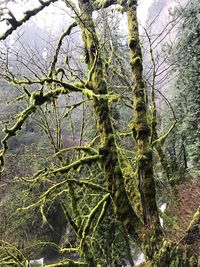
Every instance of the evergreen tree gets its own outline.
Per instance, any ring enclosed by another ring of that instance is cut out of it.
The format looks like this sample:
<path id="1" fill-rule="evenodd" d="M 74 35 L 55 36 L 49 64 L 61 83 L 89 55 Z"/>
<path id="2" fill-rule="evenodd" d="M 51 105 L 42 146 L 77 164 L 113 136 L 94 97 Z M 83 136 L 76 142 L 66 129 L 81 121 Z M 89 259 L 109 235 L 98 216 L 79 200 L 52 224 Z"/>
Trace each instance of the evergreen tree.
<path id="1" fill-rule="evenodd" d="M 177 79 L 175 85 L 175 94 L 174 104 L 178 121 L 178 125 L 172 138 L 175 141 L 173 145 L 177 148 L 175 152 L 178 162 L 185 168 L 190 168 L 199 170 L 200 166 L 200 107 L 200 29 L 200 10 L 199 1 L 195 0 L 191 0 L 183 12 L 182 8 L 178 7 L 175 9 L 174 16 L 180 16 L 181 12 L 182 19 L 179 26 L 175 45 L 171 55 L 173 61 L 175 61 L 177 65 Z"/>

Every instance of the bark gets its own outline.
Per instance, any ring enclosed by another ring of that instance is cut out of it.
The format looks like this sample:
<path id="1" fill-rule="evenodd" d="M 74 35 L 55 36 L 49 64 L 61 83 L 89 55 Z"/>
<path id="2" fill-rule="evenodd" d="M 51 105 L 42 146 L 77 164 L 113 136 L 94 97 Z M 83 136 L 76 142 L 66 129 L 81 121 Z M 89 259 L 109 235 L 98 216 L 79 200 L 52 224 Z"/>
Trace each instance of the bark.
<path id="1" fill-rule="evenodd" d="M 142 54 L 140 44 L 136 11 L 137 1 L 129 1 L 127 8 L 128 25 L 129 35 L 129 46 L 131 53 L 131 62 L 133 82 L 134 115 L 133 134 L 137 145 L 138 161 L 138 171 L 139 189 L 141 196 L 143 208 L 143 218 L 146 229 L 142 231 L 144 232 L 142 243 L 143 251 L 150 261 L 149 263 L 144 264 L 144 266 L 171 267 L 188 266 L 197 266 L 197 261 L 190 261 L 190 259 L 194 253 L 199 247 L 199 210 L 197 211 L 185 237 L 181 240 L 180 244 L 173 243 L 165 239 L 160 226 L 156 201 L 156 194 L 153 169 L 153 152 L 151 148 L 151 140 L 152 126 L 148 119 L 145 90 L 145 86 L 143 78 Z M 168 132 L 163 138 L 164 141 L 168 137 Z M 170 132 L 174 126 L 172 126 L 169 131 Z"/>
<path id="2" fill-rule="evenodd" d="M 136 142 L 137 148 L 137 173 L 139 184 L 139 190 L 141 195 L 143 210 L 143 218 L 145 225 L 153 229 L 154 229 L 160 233 L 160 228 L 157 205 L 156 202 L 156 195 L 154 178 L 153 167 L 153 152 L 150 143 L 151 131 L 148 120 L 147 108 L 145 91 L 145 84 L 143 78 L 142 54 L 139 40 L 139 36 L 135 1 L 131 1 L 127 8 L 128 27 L 129 33 L 129 46 L 131 53 L 131 67 L 132 71 L 133 83 L 134 117 L 134 122 L 132 130 Z"/>
<path id="3" fill-rule="evenodd" d="M 150 135 L 151 131 L 148 123 L 145 90 L 145 85 L 143 79 L 142 54 L 139 41 L 138 25 L 137 22 L 136 10 L 136 6 L 130 4 L 128 8 L 127 12 L 129 31 L 129 45 L 131 52 L 131 62 L 133 82 L 134 113 L 134 124 L 132 129 L 135 140 L 137 145 L 138 161 L 138 179 L 140 184 L 139 189 L 142 197 L 143 211 L 143 217 L 145 224 L 149 225 L 154 224 L 159 221 L 156 200 L 155 185 L 154 181 L 153 172 L 152 151 L 150 145 Z"/>
<path id="4" fill-rule="evenodd" d="M 93 103 L 95 112 L 97 119 L 97 126 L 100 136 L 101 142 L 101 146 L 98 153 L 101 155 L 101 163 L 103 171 L 107 180 L 107 186 L 111 196 L 116 213 L 127 231 L 132 237 L 139 241 L 139 238 L 136 229 L 142 225 L 134 210 L 128 198 L 124 184 L 124 179 L 120 164 L 115 138 L 114 131 L 110 116 L 110 112 L 108 102 L 106 95 L 108 93 L 107 88 L 104 63 L 99 47 L 99 43 L 92 17 L 92 9 L 89 3 L 82 0 L 79 0 L 79 5 L 82 15 L 79 20 L 79 24 L 81 28 L 86 54 L 86 61 L 88 69 L 88 80 L 86 84 L 95 94 L 93 96 Z"/>
<path id="5" fill-rule="evenodd" d="M 197 211 L 185 235 L 179 243 L 174 243 L 165 239 L 160 226 L 157 206 L 156 203 L 156 194 L 153 169 L 153 152 L 151 148 L 151 124 L 148 119 L 145 88 L 143 77 L 142 54 L 139 39 L 138 27 L 136 11 L 137 4 L 137 0 L 110 0 L 94 1 L 93 5 L 87 0 L 79 0 L 80 15 L 76 12 L 76 20 L 81 29 L 83 42 L 85 46 L 85 60 L 88 70 L 88 78 L 85 84 L 84 90 L 61 81 L 57 81 L 62 87 L 62 94 L 71 90 L 84 92 L 86 96 L 93 100 L 94 111 L 97 118 L 97 127 L 99 132 L 101 144 L 100 143 L 99 154 L 83 160 L 99 159 L 102 169 L 107 180 L 107 188 L 117 215 L 129 235 L 134 238 L 138 245 L 142 247 L 143 251 L 150 261 L 143 264 L 143 266 L 166 267 L 195 267 L 199 266 L 198 259 L 193 256 L 198 252 L 200 239 L 200 210 Z M 137 176 L 139 187 L 138 189 L 141 197 L 143 212 L 142 222 L 138 217 L 133 207 L 135 203 L 131 204 L 127 195 L 124 182 L 124 176 L 121 168 L 120 157 L 117 147 L 115 137 L 114 130 L 110 116 L 110 112 L 107 95 L 108 94 L 104 62 L 100 50 L 98 37 L 96 33 L 92 17 L 93 8 L 104 8 L 117 3 L 122 5 L 127 12 L 129 36 L 129 44 L 131 56 L 131 66 L 133 81 L 134 121 L 132 129 L 137 148 Z M 50 96 L 55 97 L 61 93 L 60 88 L 43 95 L 32 94 L 30 97 L 30 106 L 25 110 L 13 128 L 5 129 L 7 135 L 4 139 L 4 149 L 0 156 L 2 161 L 4 153 L 7 148 L 7 139 L 21 129 L 22 124 L 29 115 L 35 111 L 35 107 L 41 105 L 47 101 Z M 87 242 L 83 242 L 82 246 L 83 256 L 87 262 L 87 266 L 92 267 L 98 266 Z M 40 1 L 42 7 L 34 11 L 27 12 L 24 19 L 16 26 L 16 28 L 43 8 L 44 2 Z M 67 212 L 64 205 L 63 208 L 65 214 L 74 230 L 75 233 L 80 234 L 77 225 L 73 224 L 73 220 Z M 54 171 L 54 173 L 64 173 L 73 165 L 69 165 Z M 54 78 L 49 77 L 39 82 L 56 82 Z M 70 262 L 58 264 L 57 266 L 72 266 Z M 2 38 L 6 38 L 15 28 L 12 24 L 12 29 Z M 89 224 L 84 227 L 85 235 L 89 230 Z M 45 1 L 46 5 L 54 1 Z M 80 160 L 72 164 L 81 164 Z M 83 239 L 82 232 L 79 238 Z M 76 263 L 85 266 L 85 263 Z M 94 216 L 91 212 L 90 217 Z M 99 207 L 103 202 L 99 203 Z"/>
<path id="6" fill-rule="evenodd" d="M 107 97 L 107 88 L 104 62 L 101 54 L 99 50 L 99 42 L 92 19 L 92 7 L 85 1 L 79 0 L 79 5 L 82 15 L 79 19 L 79 24 L 81 28 L 86 54 L 86 61 L 88 69 L 88 79 L 86 85 L 94 94 L 88 96 L 92 96 L 93 100 L 94 108 L 98 123 L 97 127 L 100 135 L 101 145 L 99 152 L 101 156 L 101 163 L 107 182 L 108 187 L 116 213 L 123 224 L 128 234 L 133 237 L 142 248 L 145 255 L 151 260 L 144 266 L 167 267 L 190 266 L 195 267 L 197 263 L 191 264 L 182 247 L 165 239 L 160 226 L 156 201 L 156 194 L 153 169 L 153 152 L 151 148 L 151 124 L 148 120 L 146 102 L 145 87 L 143 79 L 142 54 L 140 47 L 136 12 L 136 1 L 129 1 L 127 7 L 127 12 L 129 31 L 129 45 L 131 52 L 131 63 L 133 82 L 134 116 L 133 135 L 136 141 L 138 157 L 137 164 L 137 177 L 139 181 L 139 189 L 142 201 L 143 211 L 143 219 L 144 225 L 141 223 L 128 199 L 124 184 L 124 179 L 119 159 L 113 126 L 110 117 L 110 112 Z"/>

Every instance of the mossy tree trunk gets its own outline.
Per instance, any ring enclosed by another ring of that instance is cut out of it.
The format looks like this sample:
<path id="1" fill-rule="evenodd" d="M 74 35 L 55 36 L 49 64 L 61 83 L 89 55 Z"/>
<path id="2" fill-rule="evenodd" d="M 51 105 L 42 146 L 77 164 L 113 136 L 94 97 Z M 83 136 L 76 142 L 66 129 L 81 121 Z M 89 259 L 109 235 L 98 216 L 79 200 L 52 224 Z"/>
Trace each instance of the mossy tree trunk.
<path id="1" fill-rule="evenodd" d="M 124 178 L 119 159 L 115 136 L 110 114 L 108 99 L 108 93 L 106 79 L 105 64 L 100 51 L 99 42 L 92 17 L 93 7 L 89 1 L 79 0 L 79 6 L 82 16 L 77 19 L 82 32 L 82 36 L 85 47 L 85 60 L 88 70 L 88 79 L 85 86 L 93 91 L 92 97 L 94 109 L 97 120 L 97 126 L 100 136 L 101 146 L 99 150 L 102 168 L 107 179 L 107 186 L 111 196 L 116 213 L 123 224 L 128 234 L 138 242 L 146 256 L 150 261 L 153 266 L 196 266 L 189 263 L 186 251 L 182 244 L 178 245 L 165 240 L 159 221 L 158 210 L 156 202 L 156 193 L 153 169 L 153 151 L 151 145 L 151 123 L 148 118 L 145 90 L 145 86 L 143 78 L 142 54 L 139 39 L 137 16 L 136 12 L 137 8 L 137 1 L 104 1 L 102 7 L 100 2 L 98 8 L 103 7 L 107 7 L 112 4 L 121 3 L 127 12 L 129 36 L 129 44 L 131 56 L 131 65 L 133 81 L 134 118 L 133 133 L 137 147 L 137 177 L 139 184 L 139 192 L 141 197 L 143 212 L 143 216 L 140 220 L 136 214 L 132 205 L 128 199 L 124 184 Z"/>
<path id="2" fill-rule="evenodd" d="M 134 116 L 134 122 L 132 130 L 136 142 L 137 148 L 137 165 L 138 163 L 137 169 L 139 184 L 139 189 L 141 196 L 143 208 L 143 217 L 144 223 L 151 227 L 153 225 L 159 228 L 159 220 L 157 207 L 156 202 L 156 196 L 154 179 L 153 168 L 153 153 L 150 142 L 151 133 L 151 129 L 149 125 L 147 110 L 145 90 L 145 84 L 143 79 L 143 75 L 142 54 L 139 39 L 138 27 L 136 11 L 136 4 L 133 0 L 127 7 L 128 26 L 129 32 L 129 46 L 131 53 L 131 63 L 133 82 L 133 89 L 134 111 L 133 118 Z"/>
<path id="3" fill-rule="evenodd" d="M 151 134 L 153 130 L 151 126 L 151 122 L 148 118 L 145 90 L 145 86 L 143 76 L 142 53 L 139 38 L 138 24 L 136 10 L 137 12 L 137 1 L 127 1 L 127 12 L 129 36 L 129 46 L 131 53 L 131 63 L 133 82 L 134 117 L 133 134 L 137 147 L 138 158 L 137 163 L 137 172 L 142 203 L 143 209 L 143 219 L 145 227 L 144 234 L 142 237 L 142 247 L 145 254 L 148 258 L 153 266 L 160 266 L 158 267 L 171 266 L 197 266 L 197 260 L 191 260 L 191 252 L 195 251 L 191 248 L 199 245 L 199 241 L 194 241 L 194 231 L 198 240 L 199 238 L 199 210 L 196 214 L 185 237 L 177 244 L 171 242 L 165 239 L 159 223 L 158 210 L 156 202 L 156 194 L 153 169 L 153 153 L 151 145 Z"/>
<path id="4" fill-rule="evenodd" d="M 151 122 L 147 110 L 145 82 L 144 84 L 143 75 L 142 54 L 139 37 L 137 17 L 137 1 L 131 0 L 129 1 L 104 1 L 97 7 L 107 7 L 112 4 L 122 4 L 127 13 L 129 36 L 129 45 L 131 56 L 131 65 L 133 81 L 134 121 L 132 131 L 137 147 L 137 177 L 139 184 L 139 191 L 141 198 L 143 210 L 143 225 L 132 225 L 139 238 L 139 244 L 141 244 L 142 249 L 146 256 L 150 261 L 149 265 L 162 267 L 166 266 L 197 266 L 197 260 L 193 260 L 191 256 L 192 247 L 196 247 L 199 241 L 191 242 L 191 236 L 194 230 L 197 235 L 199 240 L 199 230 L 195 231 L 199 226 L 199 212 L 194 219 L 197 226 L 193 223 L 186 236 L 190 235 L 190 238 L 186 237 L 177 244 L 169 241 L 165 239 L 160 225 L 156 200 L 156 193 L 153 169 L 153 154 L 151 138 L 152 132 Z M 124 189 L 124 187 L 118 187 L 118 182 L 123 185 L 123 178 L 121 172 L 115 172 L 115 168 L 113 169 L 113 165 L 120 168 L 114 137 L 112 124 L 109 119 L 109 109 L 108 104 L 105 100 L 101 102 L 97 98 L 95 104 L 95 108 L 99 123 L 98 127 L 101 135 L 102 146 L 103 164 L 104 171 L 108 179 L 108 184 L 110 187 L 115 205 L 118 208 L 119 203 L 112 192 L 116 192 L 120 196 Z M 100 93 L 107 94 L 105 83 L 102 88 L 98 87 Z M 102 73 L 101 78 L 105 79 L 103 63 L 100 58 L 101 63 Z M 126 208 L 128 213 L 128 209 L 131 208 L 129 204 Z M 187 246 L 183 241 L 187 239 Z M 95 76 L 95 80 L 99 78 L 99 76 Z M 191 247 L 190 242 L 194 244 Z M 95 87 L 95 83 L 91 85 Z M 112 178 L 114 173 L 114 179 Z"/>
<path id="5" fill-rule="evenodd" d="M 129 45 L 131 56 L 130 64 L 131 64 L 133 84 L 133 98 L 134 104 L 133 109 L 134 113 L 133 115 L 134 121 L 132 129 L 137 149 L 137 177 L 139 185 L 138 191 L 139 190 L 141 197 L 143 212 L 143 220 L 145 228 L 142 243 L 143 250 L 150 259 L 152 258 L 154 253 L 159 248 L 159 244 L 162 238 L 162 232 L 159 220 L 157 204 L 156 203 L 156 194 L 153 167 L 153 152 L 151 146 L 151 131 L 150 122 L 148 119 L 145 84 L 143 78 L 142 53 L 139 38 L 137 16 L 136 12 L 137 8 L 136 1 L 131 1 L 127 5 L 127 13 L 129 37 Z"/>
<path id="6" fill-rule="evenodd" d="M 107 182 L 107 188 L 111 197 L 116 214 L 126 230 L 127 234 L 133 238 L 142 249 L 148 261 L 144 266 L 164 267 L 198 267 L 199 261 L 193 257 L 199 248 L 200 238 L 200 207 L 197 211 L 185 235 L 177 244 L 166 240 L 162 231 L 159 221 L 158 210 L 156 202 L 156 193 L 153 169 L 153 151 L 151 145 L 151 124 L 148 118 L 145 90 L 145 85 L 143 79 L 143 74 L 142 55 L 139 38 L 137 16 L 137 0 L 104 0 L 100 1 L 86 0 L 78 0 L 80 12 L 75 12 L 77 21 L 82 33 L 82 37 L 85 48 L 85 60 L 88 71 L 88 78 L 85 84 L 85 90 L 82 91 L 82 86 L 78 91 L 84 92 L 86 96 L 93 100 L 94 109 L 97 120 L 97 127 L 100 137 L 100 144 L 99 153 L 101 166 Z M 139 186 L 138 190 L 141 198 L 143 214 L 140 219 L 133 208 L 139 203 L 130 202 L 124 184 L 125 180 L 120 162 L 120 157 L 116 143 L 114 130 L 110 115 L 106 77 L 105 62 L 102 56 L 98 38 L 92 16 L 93 9 L 105 8 L 113 4 L 121 4 L 127 13 L 129 36 L 129 44 L 131 56 L 131 66 L 133 81 L 134 121 L 132 129 L 137 149 L 137 177 Z M 30 102 L 33 103 L 30 107 L 23 111 L 19 121 L 11 130 L 6 129 L 7 136 L 4 139 L 4 149 L 1 155 L 1 161 L 7 147 L 6 141 L 19 130 L 28 116 L 35 111 L 37 105 L 39 106 L 46 102 L 50 97 L 55 97 L 62 92 L 58 89 L 42 95 L 32 94 L 33 98 Z M 88 266 L 93 267 L 97 266 L 95 259 L 84 237 L 82 232 L 74 225 L 74 230 L 80 237 L 83 241 L 82 247 L 83 253 Z M 69 166 L 53 170 L 52 174 L 60 173 L 64 173 Z M 70 213 L 67 217 L 73 223 L 73 219 L 70 219 Z M 68 83 L 66 88 L 72 87 Z M 73 90 L 77 91 L 77 87 L 73 87 Z M 85 231 L 89 229 L 86 224 Z M 65 0 L 66 4 L 70 2 Z"/>
<path id="7" fill-rule="evenodd" d="M 88 80 L 86 84 L 94 93 L 93 98 L 93 103 L 95 112 L 97 119 L 97 126 L 100 137 L 101 145 L 98 153 L 101 155 L 101 163 L 103 171 L 107 179 L 107 186 L 112 198 L 112 199 L 116 213 L 125 227 L 128 233 L 137 240 L 139 239 L 136 229 L 141 225 L 141 223 L 134 210 L 129 200 L 125 189 L 123 175 L 120 164 L 119 159 L 113 126 L 111 120 L 107 94 L 108 94 L 105 71 L 105 63 L 100 52 L 99 41 L 96 32 L 92 17 L 92 7 L 88 1 L 79 0 L 79 6 L 82 15 L 79 24 L 82 31 L 82 36 L 85 47 L 86 56 L 86 62 L 88 69 Z"/>

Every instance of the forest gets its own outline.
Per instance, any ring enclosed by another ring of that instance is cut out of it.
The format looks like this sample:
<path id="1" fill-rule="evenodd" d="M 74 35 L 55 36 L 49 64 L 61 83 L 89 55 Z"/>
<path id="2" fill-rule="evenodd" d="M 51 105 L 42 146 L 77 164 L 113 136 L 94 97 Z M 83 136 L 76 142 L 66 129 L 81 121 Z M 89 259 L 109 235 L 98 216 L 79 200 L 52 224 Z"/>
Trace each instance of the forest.
<path id="1" fill-rule="evenodd" d="M 0 266 L 26 267 L 37 266 L 54 267 L 58 266 L 115 267 L 200 267 L 200 7 L 199 0 L 1 0 L 0 5 L 0 216 Z M 142 8 L 148 2 L 147 15 Z"/>

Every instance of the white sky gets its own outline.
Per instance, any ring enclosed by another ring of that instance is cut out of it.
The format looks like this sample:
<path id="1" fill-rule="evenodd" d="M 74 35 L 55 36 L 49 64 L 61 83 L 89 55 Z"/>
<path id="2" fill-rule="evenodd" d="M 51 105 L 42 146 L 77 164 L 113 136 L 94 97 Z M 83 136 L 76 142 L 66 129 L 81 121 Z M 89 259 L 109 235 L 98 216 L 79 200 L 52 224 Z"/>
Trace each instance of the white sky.
<path id="1" fill-rule="evenodd" d="M 144 26 L 146 21 L 147 17 L 148 8 L 150 7 L 154 0 L 141 0 L 139 1 L 138 12 L 138 17 L 142 25 Z"/>
<path id="2" fill-rule="evenodd" d="M 148 9 L 154 0 L 139 0 L 138 13 L 139 18 L 142 23 L 144 23 L 146 19 L 147 15 L 147 13 Z M 11 7 L 12 11 L 16 11 L 12 13 L 18 14 L 16 13 L 18 13 L 19 18 L 22 14 L 22 10 L 19 3 L 20 3 L 20 1 L 16 1 L 18 2 L 18 7 L 17 9 L 15 4 L 15 10 L 13 10 L 13 4 L 9 4 L 8 7 Z M 32 0 L 30 5 L 32 9 L 33 8 L 35 7 L 38 6 L 39 2 L 38 0 L 37 0 Z"/>
<path id="3" fill-rule="evenodd" d="M 140 22 L 144 27 L 146 22 L 148 9 L 154 0 L 139 0 L 138 13 L 138 17 Z M 13 13 L 17 19 L 21 19 L 22 15 L 23 17 L 23 12 L 24 10 L 20 4 L 21 0 L 17 0 L 18 4 L 9 4 L 8 7 Z M 39 1 L 37 0 L 33 0 L 29 1 L 26 1 L 27 5 L 30 5 L 28 6 L 32 8 L 31 9 L 39 5 Z M 3 31 L 8 27 L 5 22 L 3 23 L 1 23 L 1 31 Z M 46 24 L 44 18 L 43 19 L 43 23 Z M 52 22 L 53 17 L 51 17 L 50 19 Z M 40 21 L 41 20 L 37 21 L 40 22 Z M 51 7 L 46 7 L 49 8 Z M 41 22 L 42 24 L 42 19 Z M 49 18 L 48 19 L 49 21 Z M 56 23 L 56 20 L 55 21 Z"/>

